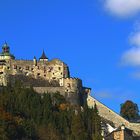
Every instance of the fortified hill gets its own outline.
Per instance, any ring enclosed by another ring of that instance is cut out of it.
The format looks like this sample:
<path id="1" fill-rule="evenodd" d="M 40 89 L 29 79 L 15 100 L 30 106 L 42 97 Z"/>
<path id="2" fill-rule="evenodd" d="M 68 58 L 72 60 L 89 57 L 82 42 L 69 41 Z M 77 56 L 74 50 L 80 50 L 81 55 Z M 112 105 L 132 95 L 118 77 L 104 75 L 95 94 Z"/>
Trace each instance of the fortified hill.
<path id="1" fill-rule="evenodd" d="M 113 128 L 112 126 L 112 131 L 107 130 L 111 133 L 116 132 L 117 128 L 123 125 L 132 130 L 133 130 L 134 134 L 135 135 L 140 136 L 140 123 L 132 123 L 126 120 L 116 113 L 94 98 L 90 96 L 91 89 L 86 87 L 83 87 L 82 80 L 78 78 L 72 78 L 70 75 L 69 68 L 67 64 L 58 59 L 49 60 L 44 51 L 38 61 L 35 56 L 32 60 L 19 60 L 15 59 L 15 56 L 10 53 L 10 48 L 6 42 L 2 47 L 2 52 L 0 55 L 0 86 L 7 86 L 9 81 L 12 84 L 14 84 L 16 80 L 20 80 L 26 86 L 33 86 L 34 90 L 40 94 L 47 93 L 54 93 L 58 92 L 63 95 L 66 99 L 68 101 L 72 104 L 77 105 L 77 104 L 81 105 L 83 102 L 87 102 L 88 106 L 90 107 L 94 107 L 95 103 L 96 103 L 99 113 L 100 116 L 106 120 L 107 120 L 113 123 L 115 127 Z M 127 138 L 127 140 L 131 139 Z"/>

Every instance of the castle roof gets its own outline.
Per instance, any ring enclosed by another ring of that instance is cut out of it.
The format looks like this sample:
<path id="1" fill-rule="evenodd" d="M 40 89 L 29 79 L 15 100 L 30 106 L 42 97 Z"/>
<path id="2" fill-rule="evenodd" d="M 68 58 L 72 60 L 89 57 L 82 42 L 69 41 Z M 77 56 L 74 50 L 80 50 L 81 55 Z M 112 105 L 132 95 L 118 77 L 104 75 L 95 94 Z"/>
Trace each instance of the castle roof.
<path id="1" fill-rule="evenodd" d="M 40 58 L 41 59 L 48 59 L 46 56 L 45 51 L 44 53 L 44 49 L 42 55 Z"/>
<path id="2" fill-rule="evenodd" d="M 9 50 L 9 47 L 7 43 L 8 42 L 5 42 L 2 48 L 8 48 Z"/>
<path id="3" fill-rule="evenodd" d="M 2 47 L 2 53 L 0 53 L 0 56 L 4 57 L 8 57 L 7 56 L 13 59 L 15 59 L 14 54 L 13 56 L 10 52 L 10 48 L 8 44 L 7 43 L 6 41 Z"/>

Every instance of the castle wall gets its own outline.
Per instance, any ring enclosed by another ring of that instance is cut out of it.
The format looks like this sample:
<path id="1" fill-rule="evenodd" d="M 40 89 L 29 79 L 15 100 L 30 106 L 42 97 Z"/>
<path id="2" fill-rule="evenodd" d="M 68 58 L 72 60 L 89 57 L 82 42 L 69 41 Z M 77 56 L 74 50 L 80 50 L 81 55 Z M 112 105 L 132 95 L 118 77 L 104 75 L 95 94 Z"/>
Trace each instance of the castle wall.
<path id="1" fill-rule="evenodd" d="M 33 87 L 33 88 L 36 92 L 40 94 L 49 93 L 57 93 L 57 92 L 64 96 L 66 100 L 72 104 L 77 105 L 79 105 L 80 104 L 79 99 L 78 93 L 71 93 L 65 92 L 65 88 L 63 87 Z"/>
<path id="2" fill-rule="evenodd" d="M 69 77 L 68 70 L 68 69 L 67 65 L 60 61 L 61 60 L 55 59 L 53 60 L 48 62 L 47 65 L 46 72 L 48 80 L 49 79 L 58 80 L 65 77 Z"/>
<path id="3" fill-rule="evenodd" d="M 82 86 L 83 88 L 82 84 L 82 80 L 81 80 L 77 78 L 64 78 L 60 80 L 64 81 L 63 82 L 63 86 L 65 87 L 65 91 L 68 92 L 72 92 L 76 93 L 81 92 L 82 94 Z"/>
<path id="4" fill-rule="evenodd" d="M 65 95 L 65 89 L 62 87 L 33 87 L 33 88 L 36 92 L 41 94 L 46 93 L 55 93 L 59 92 L 61 95 Z"/>
<path id="5" fill-rule="evenodd" d="M 37 79 L 40 78 L 51 81 L 51 80 L 55 80 L 59 81 L 60 78 L 69 77 L 69 71 L 68 66 L 61 61 L 57 59 L 52 60 L 47 62 L 42 61 L 38 61 L 36 65 L 34 62 L 35 61 L 29 60 L 12 60 L 6 61 L 4 65 L 6 65 L 7 69 L 8 71 L 9 69 L 9 73 L 13 75 L 19 74 L 23 74 L 27 76 L 29 76 L 29 75 Z"/>
<path id="6" fill-rule="evenodd" d="M 123 124 L 128 128 L 132 130 L 138 135 L 140 136 L 140 123 L 130 123 L 130 122 L 126 120 L 118 114 L 113 111 L 104 105 L 94 98 L 90 96 L 88 96 L 87 101 L 88 106 L 90 107 L 94 107 L 95 103 L 96 103 L 99 113 L 99 115 L 107 120 L 108 120 L 114 123 L 115 127 L 119 127 L 120 126 Z"/>

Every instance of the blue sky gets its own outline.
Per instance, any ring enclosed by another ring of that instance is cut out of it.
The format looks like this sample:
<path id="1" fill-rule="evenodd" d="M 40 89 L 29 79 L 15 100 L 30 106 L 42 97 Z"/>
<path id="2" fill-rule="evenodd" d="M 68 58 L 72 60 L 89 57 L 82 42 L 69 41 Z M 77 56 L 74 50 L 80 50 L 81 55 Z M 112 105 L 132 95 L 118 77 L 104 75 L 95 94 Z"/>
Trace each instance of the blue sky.
<path id="1" fill-rule="evenodd" d="M 140 106 L 140 65 L 140 28 L 139 23 L 140 0 L 123 0 L 125 1 L 118 0 L 47 0 L 0 0 L 0 42 L 1 47 L 6 39 L 11 48 L 12 53 L 16 56 L 17 59 L 31 59 L 35 56 L 39 58 L 44 48 L 46 54 L 50 59 L 59 58 L 69 65 L 72 77 L 78 77 L 82 79 L 84 85 L 92 88 L 92 95 L 115 111 L 119 113 L 120 104 L 127 100 L 127 99 L 132 100 Z"/>

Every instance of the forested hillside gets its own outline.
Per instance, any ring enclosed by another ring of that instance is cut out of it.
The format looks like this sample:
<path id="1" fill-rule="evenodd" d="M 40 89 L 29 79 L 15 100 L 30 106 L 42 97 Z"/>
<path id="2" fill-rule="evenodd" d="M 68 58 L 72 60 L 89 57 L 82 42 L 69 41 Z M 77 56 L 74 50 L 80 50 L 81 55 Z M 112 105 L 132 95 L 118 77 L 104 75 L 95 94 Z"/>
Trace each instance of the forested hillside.
<path id="1" fill-rule="evenodd" d="M 84 107 L 77 106 L 73 106 L 69 103 L 65 101 L 65 98 L 58 93 L 54 94 L 46 94 L 40 95 L 31 88 L 25 88 L 17 81 L 14 87 L 9 86 L 2 88 L 0 94 L 0 140 L 101 140 L 101 119 L 98 114 L 98 111 L 96 106 L 90 110 L 85 104 Z"/>

